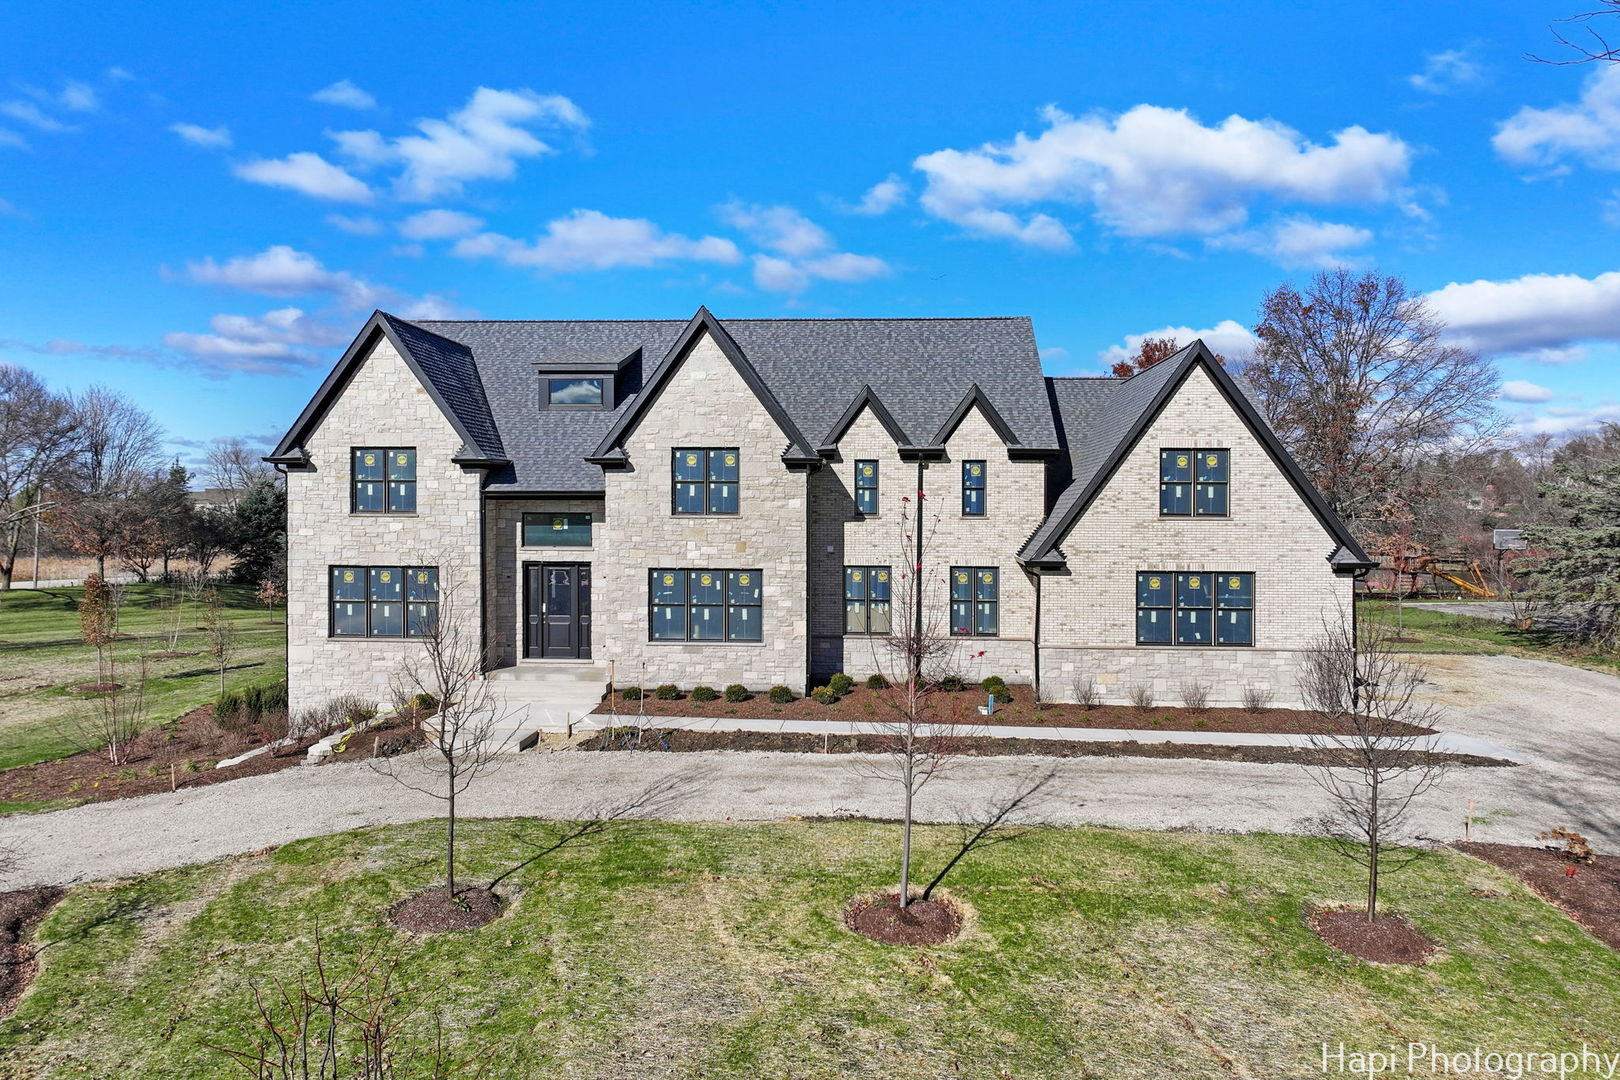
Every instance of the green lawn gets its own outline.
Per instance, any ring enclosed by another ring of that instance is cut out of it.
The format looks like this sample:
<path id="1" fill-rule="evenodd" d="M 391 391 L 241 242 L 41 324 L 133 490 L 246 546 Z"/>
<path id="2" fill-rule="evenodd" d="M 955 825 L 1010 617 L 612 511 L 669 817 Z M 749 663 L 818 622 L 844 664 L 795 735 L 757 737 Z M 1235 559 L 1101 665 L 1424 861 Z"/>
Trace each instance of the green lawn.
<path id="1" fill-rule="evenodd" d="M 0 769 L 63 756 L 81 749 L 63 727 L 75 710 L 93 707 L 90 699 L 69 687 L 97 680 L 95 652 L 80 641 L 77 606 L 82 587 L 0 593 Z M 238 651 L 227 674 L 228 687 L 278 680 L 285 671 L 285 609 L 263 607 L 246 586 L 220 586 L 236 636 Z M 183 631 L 178 649 L 198 655 L 152 662 L 146 698 L 148 718 L 153 723 L 169 720 L 214 699 L 220 686 L 193 607 L 182 612 Z M 168 585 L 127 585 L 121 619 L 122 638 L 115 647 L 121 682 L 133 671 L 132 661 L 138 650 L 167 650 L 174 612 L 165 606 L 172 594 Z"/>
<path id="2" fill-rule="evenodd" d="M 1395 645 L 1400 651 L 1465 654 L 1506 654 L 1553 661 L 1609 673 L 1620 673 L 1620 655 L 1598 653 L 1565 642 L 1551 634 L 1533 630 L 1519 630 L 1499 620 L 1416 608 L 1407 604 L 1401 616 L 1402 636 L 1416 638 L 1414 642 Z M 1393 629 L 1397 623 L 1397 609 L 1392 601 L 1362 601 L 1357 602 L 1357 610 L 1370 614 L 1374 622 Z"/>
<path id="3" fill-rule="evenodd" d="M 250 982 L 306 972 L 316 925 L 338 958 L 378 944 L 402 957 L 396 984 L 410 992 L 436 992 L 453 1043 L 496 1053 L 489 1077 L 911 1078 L 1290 1077 L 1318 1075 L 1322 1042 L 1370 1050 L 1430 1039 L 1447 1049 L 1620 1050 L 1620 957 L 1501 872 L 1461 855 L 1434 855 L 1390 879 L 1386 899 L 1443 947 L 1425 968 L 1374 966 L 1334 952 L 1303 924 L 1311 906 L 1353 900 L 1361 888 L 1354 866 L 1309 838 L 1044 829 L 976 854 L 958 868 L 953 891 L 970 909 L 969 927 L 956 943 L 925 950 L 876 945 L 843 929 L 839 910 L 853 896 L 894 879 L 895 827 L 856 822 L 747 824 L 626 823 L 543 855 L 506 879 L 512 905 L 503 917 L 472 933 L 413 937 L 384 920 L 389 905 L 436 880 L 440 823 L 347 832 L 229 861 L 74 890 L 42 925 L 43 972 L 12 1018 L 0 1023 L 0 1076 L 145 1078 L 231 1075 L 200 1043 L 241 1044 L 251 1015 Z M 465 823 L 465 875 L 485 882 L 535 856 L 564 826 L 506 819 Z M 937 866 L 956 830 L 920 829 L 919 862 Z"/>

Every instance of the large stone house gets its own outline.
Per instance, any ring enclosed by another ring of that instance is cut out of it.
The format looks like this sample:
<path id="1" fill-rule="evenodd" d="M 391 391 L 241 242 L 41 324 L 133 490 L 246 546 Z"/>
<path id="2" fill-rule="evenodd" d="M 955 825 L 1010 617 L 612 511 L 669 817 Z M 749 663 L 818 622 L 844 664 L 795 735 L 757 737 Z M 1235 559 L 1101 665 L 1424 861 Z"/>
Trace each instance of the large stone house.
<path id="1" fill-rule="evenodd" d="M 925 616 L 958 646 L 951 660 L 962 676 L 1037 683 L 1048 699 L 1072 699 L 1078 680 L 1089 676 L 1107 700 L 1124 701 L 1137 684 L 1172 702 L 1184 681 L 1206 682 L 1212 703 L 1236 703 L 1250 686 L 1293 700 L 1298 651 L 1351 608 L 1353 575 L 1371 564 L 1201 341 L 1130 379 L 1046 377 L 1028 318 L 719 320 L 702 309 L 688 321 L 413 321 L 375 313 L 270 457 L 288 475 L 289 685 L 295 709 L 353 691 L 380 698 L 453 589 L 457 617 L 483 637 L 492 674 L 581 664 L 598 687 L 612 670 L 618 684 L 789 686 L 799 693 L 839 670 L 859 677 L 885 666 L 883 642 L 922 534 Z"/>

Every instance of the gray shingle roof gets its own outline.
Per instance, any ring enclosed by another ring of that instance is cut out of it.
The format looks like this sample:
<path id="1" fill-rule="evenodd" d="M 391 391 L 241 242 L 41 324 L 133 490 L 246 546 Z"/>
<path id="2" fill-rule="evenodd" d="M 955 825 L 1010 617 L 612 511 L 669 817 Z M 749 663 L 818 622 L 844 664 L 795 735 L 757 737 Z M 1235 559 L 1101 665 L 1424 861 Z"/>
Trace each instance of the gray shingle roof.
<path id="1" fill-rule="evenodd" d="M 977 383 L 1024 447 L 1056 448 L 1058 444 L 1030 321 L 1026 318 L 981 319 L 753 319 L 721 320 L 746 358 L 812 446 L 820 445 L 845 407 L 869 383 L 914 444 L 928 444 L 970 387 Z M 488 393 L 490 411 L 512 465 L 491 475 L 491 491 L 601 491 L 600 468 L 584 460 L 631 402 L 641 374 L 611 412 L 539 412 L 537 366 L 560 371 L 572 364 L 613 363 L 640 347 L 644 367 L 661 362 L 688 320 L 630 321 L 422 321 L 416 325 L 470 349 Z"/>
<path id="2" fill-rule="evenodd" d="M 467 346 L 384 313 L 384 317 L 449 409 L 472 444 L 464 449 L 463 455 L 502 460 L 506 456 L 500 432 L 492 414 L 479 369 L 472 352 Z"/>

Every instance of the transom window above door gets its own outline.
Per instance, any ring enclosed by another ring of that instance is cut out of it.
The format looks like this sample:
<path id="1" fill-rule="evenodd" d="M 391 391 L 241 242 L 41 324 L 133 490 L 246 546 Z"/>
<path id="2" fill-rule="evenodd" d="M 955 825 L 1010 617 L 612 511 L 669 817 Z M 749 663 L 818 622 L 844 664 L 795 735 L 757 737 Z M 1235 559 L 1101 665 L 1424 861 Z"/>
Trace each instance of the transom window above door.
<path id="1" fill-rule="evenodd" d="M 522 513 L 522 547 L 560 546 L 589 547 L 592 543 L 592 516 L 589 512 Z"/>
<path id="2" fill-rule="evenodd" d="M 417 508 L 416 448 L 399 448 L 361 447 L 352 450 L 352 511 L 356 513 L 415 513 Z"/>
<path id="3" fill-rule="evenodd" d="M 737 447 L 724 448 L 677 448 L 672 451 L 673 471 L 672 509 L 675 515 L 735 515 L 739 509 L 740 454 Z"/>

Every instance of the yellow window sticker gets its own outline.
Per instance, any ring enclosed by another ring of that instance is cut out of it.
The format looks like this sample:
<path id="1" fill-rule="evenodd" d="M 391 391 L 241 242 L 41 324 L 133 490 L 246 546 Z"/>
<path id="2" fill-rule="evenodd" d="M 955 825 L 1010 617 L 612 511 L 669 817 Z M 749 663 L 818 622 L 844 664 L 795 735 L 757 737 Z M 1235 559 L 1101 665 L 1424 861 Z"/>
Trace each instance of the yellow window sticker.
<path id="1" fill-rule="evenodd" d="M 859 570 L 853 570 L 851 573 L 851 577 L 853 581 L 862 581 L 862 572 Z"/>
<path id="2" fill-rule="evenodd" d="M 1208 454 L 1206 457 L 1206 464 L 1211 467 L 1217 466 L 1218 458 L 1216 454 Z"/>
<path id="3" fill-rule="evenodd" d="M 877 580 L 881 582 L 887 582 L 889 575 L 887 571 L 878 571 L 876 575 Z"/>
<path id="4" fill-rule="evenodd" d="M 1238 589 L 1242 586 L 1239 578 L 1234 576 L 1229 578 L 1229 588 L 1234 589 Z"/>
<path id="5" fill-rule="evenodd" d="M 738 583 L 741 585 L 746 586 L 750 584 L 751 579 L 751 575 L 744 573 L 738 575 Z"/>
<path id="6" fill-rule="evenodd" d="M 385 570 L 379 572 L 379 580 L 383 583 L 389 583 L 391 580 L 391 573 Z"/>
<path id="7" fill-rule="evenodd" d="M 364 455 L 363 460 L 364 464 L 368 466 L 373 466 L 376 462 L 376 454 L 368 453 Z"/>
<path id="8" fill-rule="evenodd" d="M 685 460 L 685 464 L 689 466 L 695 466 L 698 461 L 697 455 L 693 454 L 687 454 Z"/>
<path id="9" fill-rule="evenodd" d="M 1184 454 L 1177 456 L 1176 463 L 1178 467 L 1186 467 L 1189 463 L 1189 457 Z"/>
<path id="10" fill-rule="evenodd" d="M 1150 589 L 1157 590 L 1161 587 L 1161 578 L 1157 577 L 1150 577 L 1148 582 Z"/>
<path id="11" fill-rule="evenodd" d="M 355 575 L 353 571 L 344 571 L 342 576 L 345 583 L 353 583 L 355 579 Z"/>
<path id="12" fill-rule="evenodd" d="M 728 466 L 734 466 L 737 462 L 737 455 L 729 453 L 724 456 L 724 463 Z"/>
<path id="13" fill-rule="evenodd" d="M 396 463 L 403 466 L 407 464 L 408 460 L 408 456 L 404 453 L 400 453 L 396 455 Z"/>
<path id="14" fill-rule="evenodd" d="M 994 574 L 991 572 L 985 572 L 981 574 L 981 581 L 987 584 L 994 582 Z"/>
<path id="15" fill-rule="evenodd" d="M 968 573 L 962 572 L 957 575 L 958 583 L 966 584 L 969 579 Z"/>
<path id="16" fill-rule="evenodd" d="M 1201 579 L 1197 576 L 1193 576 L 1188 579 L 1189 587 L 1196 589 L 1201 587 Z"/>
<path id="17" fill-rule="evenodd" d="M 711 574 L 705 573 L 700 575 L 700 584 L 704 586 L 708 586 L 712 584 L 713 579 Z"/>
<path id="18" fill-rule="evenodd" d="M 428 575 L 424 570 L 417 573 L 417 579 L 418 583 L 425 584 L 428 580 Z"/>
<path id="19" fill-rule="evenodd" d="M 662 584 L 665 586 L 672 586 L 675 582 L 674 574 L 665 574 L 662 578 Z"/>
<path id="20" fill-rule="evenodd" d="M 553 529 L 560 532 L 566 528 L 566 522 L 564 518 L 558 517 L 553 519 Z"/>
<path id="21" fill-rule="evenodd" d="M 982 470 L 981 466 L 977 465 L 973 465 L 969 467 L 970 475 L 976 477 L 980 475 Z"/>

